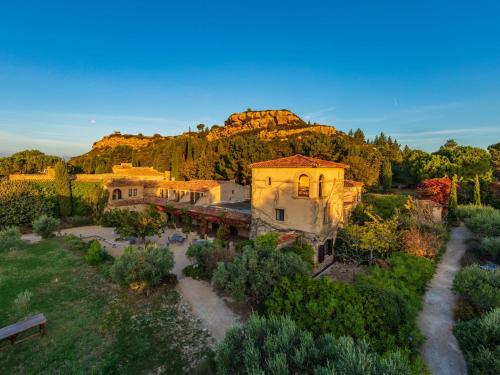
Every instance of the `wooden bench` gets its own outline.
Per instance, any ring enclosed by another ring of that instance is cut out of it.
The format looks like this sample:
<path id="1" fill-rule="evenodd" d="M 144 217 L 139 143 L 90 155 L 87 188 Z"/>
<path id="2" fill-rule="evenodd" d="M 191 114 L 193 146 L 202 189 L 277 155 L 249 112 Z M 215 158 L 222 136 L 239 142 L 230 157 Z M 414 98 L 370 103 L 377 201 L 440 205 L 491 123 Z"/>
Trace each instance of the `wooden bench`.
<path id="1" fill-rule="evenodd" d="M 42 314 L 38 314 L 8 326 L 0 329 L 0 343 L 8 339 L 12 345 L 16 344 L 38 335 L 43 336 L 45 333 L 45 325 L 47 321 L 46 317 Z M 37 327 L 38 327 L 38 331 L 22 338 L 18 339 L 18 335 Z"/>

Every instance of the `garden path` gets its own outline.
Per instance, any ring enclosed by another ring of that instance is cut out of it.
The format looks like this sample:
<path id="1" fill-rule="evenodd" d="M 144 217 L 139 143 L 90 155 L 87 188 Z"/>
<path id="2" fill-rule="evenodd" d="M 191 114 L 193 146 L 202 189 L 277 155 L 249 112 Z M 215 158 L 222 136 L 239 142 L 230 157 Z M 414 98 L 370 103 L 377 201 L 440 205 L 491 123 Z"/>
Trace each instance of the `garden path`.
<path id="1" fill-rule="evenodd" d="M 467 375 L 465 360 L 452 331 L 454 323 L 453 310 L 456 300 L 456 296 L 451 289 L 455 274 L 461 269 L 460 260 L 466 249 L 465 241 L 469 236 L 469 230 L 464 225 L 451 229 L 451 239 L 447 244 L 445 252 L 427 291 L 424 298 L 424 305 L 417 322 L 422 332 L 428 338 L 420 350 L 424 361 L 432 375 Z"/>

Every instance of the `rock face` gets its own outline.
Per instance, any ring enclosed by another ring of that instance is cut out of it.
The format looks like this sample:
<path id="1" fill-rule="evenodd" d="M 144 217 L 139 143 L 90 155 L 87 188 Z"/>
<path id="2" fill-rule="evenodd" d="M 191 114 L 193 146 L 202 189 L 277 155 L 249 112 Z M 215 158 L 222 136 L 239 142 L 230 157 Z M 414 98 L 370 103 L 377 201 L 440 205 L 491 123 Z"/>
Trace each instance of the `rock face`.
<path id="1" fill-rule="evenodd" d="M 316 124 L 312 125 L 305 123 L 302 119 L 292 112 L 287 110 L 265 110 L 261 111 L 249 111 L 232 114 L 225 122 L 225 127 L 220 127 L 212 128 L 208 136 L 208 140 L 218 139 L 232 136 L 239 133 L 252 131 L 258 133 L 259 138 L 269 140 L 276 138 L 285 138 L 290 135 L 307 132 L 319 132 L 330 135 L 335 134 L 335 128 L 330 126 L 325 126 Z"/>
<path id="2" fill-rule="evenodd" d="M 287 110 L 265 110 L 263 111 L 250 111 L 232 114 L 225 122 L 225 127 L 237 127 L 243 130 L 248 130 L 258 128 L 265 128 L 288 125 L 305 125 L 304 121 L 292 112 Z"/>
<path id="3" fill-rule="evenodd" d="M 142 148 L 148 145 L 153 142 L 164 139 L 168 138 L 170 137 L 154 136 L 128 135 L 115 134 L 111 134 L 113 135 L 106 136 L 101 139 L 93 144 L 92 149 L 114 148 L 120 146 L 127 146 L 136 149 Z"/>

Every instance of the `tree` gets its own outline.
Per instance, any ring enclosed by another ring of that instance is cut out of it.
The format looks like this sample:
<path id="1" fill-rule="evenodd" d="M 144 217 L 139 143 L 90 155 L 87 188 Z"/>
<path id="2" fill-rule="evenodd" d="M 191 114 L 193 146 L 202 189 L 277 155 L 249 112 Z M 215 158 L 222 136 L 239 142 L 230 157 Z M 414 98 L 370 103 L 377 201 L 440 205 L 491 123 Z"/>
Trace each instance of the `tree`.
<path id="1" fill-rule="evenodd" d="M 258 237 L 255 241 L 254 245 L 248 245 L 243 248 L 242 252 L 235 257 L 233 261 L 226 264 L 220 262 L 213 276 L 212 281 L 217 288 L 224 289 L 237 300 L 243 300 L 246 298 L 252 303 L 258 305 L 263 302 L 271 291 L 273 287 L 277 285 L 283 277 L 293 277 L 302 275 L 306 275 L 310 273 L 310 266 L 303 261 L 300 256 L 294 253 L 284 253 L 276 250 L 277 241 L 274 232 Z"/>
<path id="2" fill-rule="evenodd" d="M 450 212 L 454 210 L 458 207 L 457 185 L 457 177 L 455 174 L 452 179 L 451 188 L 449 199 L 449 208 Z"/>
<path id="3" fill-rule="evenodd" d="M 441 204 L 445 208 L 447 208 L 449 200 L 451 189 L 451 180 L 447 177 L 442 178 L 436 178 L 432 179 L 424 180 L 417 190 L 421 197 L 425 199 L 429 199 L 435 202 Z"/>
<path id="4" fill-rule="evenodd" d="M 474 187 L 474 204 L 477 205 L 481 205 L 481 201 L 480 186 L 479 179 L 478 175 L 475 176 Z"/>
<path id="5" fill-rule="evenodd" d="M 55 190 L 57 197 L 58 201 L 59 213 L 61 217 L 67 217 L 71 215 L 72 209 L 71 184 L 66 164 L 62 161 L 59 161 L 55 167 Z"/>
<path id="6" fill-rule="evenodd" d="M 141 212 L 125 210 L 118 210 L 117 214 L 113 215 L 115 219 L 114 223 L 116 232 L 122 237 L 127 237 L 131 236 L 140 238 L 144 244 L 146 241 L 146 237 L 151 236 L 160 235 L 163 231 L 166 225 L 166 223 L 154 206 L 150 206 L 146 212 Z"/>
<path id="7" fill-rule="evenodd" d="M 54 202 L 46 198 L 43 191 L 40 186 L 34 183 L 21 181 L 5 181 L 0 183 L 0 228 L 14 226 L 25 227 L 31 225 L 35 219 L 44 214 L 53 214 L 55 211 Z"/>
<path id="8" fill-rule="evenodd" d="M 332 374 L 401 375 L 410 373 L 410 366 L 407 360 L 399 353 L 389 353 L 383 358 L 379 355 L 370 351 L 364 341 L 355 342 L 352 338 L 343 336 L 337 339 L 330 335 L 324 335 L 315 340 L 310 332 L 300 329 L 289 317 L 276 317 L 272 316 L 268 318 L 252 315 L 243 326 L 236 326 L 227 331 L 224 341 L 217 348 L 215 354 L 216 374 Z"/>
<path id="9" fill-rule="evenodd" d="M 385 159 L 383 163 L 382 176 L 382 185 L 385 192 L 390 191 L 392 187 L 392 169 L 390 160 L 386 159 Z"/>

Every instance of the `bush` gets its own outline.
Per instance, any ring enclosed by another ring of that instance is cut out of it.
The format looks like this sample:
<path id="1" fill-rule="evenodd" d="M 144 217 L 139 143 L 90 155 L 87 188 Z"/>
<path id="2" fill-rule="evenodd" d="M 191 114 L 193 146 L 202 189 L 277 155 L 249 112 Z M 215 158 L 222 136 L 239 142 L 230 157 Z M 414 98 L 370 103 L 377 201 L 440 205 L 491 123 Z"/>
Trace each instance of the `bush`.
<path id="1" fill-rule="evenodd" d="M 310 269 L 307 264 L 302 261 L 298 255 L 291 253 L 284 253 L 275 249 L 275 244 L 270 236 L 261 236 L 256 239 L 254 247 L 247 246 L 243 250 L 241 254 L 236 255 L 233 261 L 227 264 L 219 263 L 213 275 L 212 282 L 216 287 L 224 290 L 233 296 L 236 300 L 242 300 L 246 297 L 251 302 L 258 305 L 263 302 L 273 289 L 280 281 L 284 277 L 292 277 L 300 275 L 305 275 L 309 273 Z"/>
<path id="2" fill-rule="evenodd" d="M 12 251 L 20 249 L 25 243 L 21 238 L 21 233 L 17 227 L 9 227 L 3 230 L 0 230 L 0 252 L 8 251 Z"/>
<path id="3" fill-rule="evenodd" d="M 455 213 L 460 220 L 464 220 L 471 217 L 475 216 L 479 214 L 489 214 L 494 212 L 496 210 L 492 207 L 488 206 L 481 206 L 469 204 L 470 205 L 460 205 L 456 208 Z"/>
<path id="4" fill-rule="evenodd" d="M 464 221 L 467 226 L 472 232 L 480 234 L 487 236 L 496 237 L 500 236 L 500 210 L 491 211 L 483 211 L 465 219 Z"/>
<path id="5" fill-rule="evenodd" d="M 40 236 L 45 239 L 53 236 L 54 231 L 58 229 L 60 225 L 60 220 L 50 216 L 42 215 L 33 222 L 33 231 Z"/>
<path id="6" fill-rule="evenodd" d="M 297 241 L 289 246 L 282 248 L 281 251 L 288 253 L 292 253 L 296 254 L 307 264 L 312 268 L 314 264 L 314 254 L 315 254 L 314 250 L 311 245 L 306 244 L 302 244 Z"/>
<path id="7" fill-rule="evenodd" d="M 13 320 L 19 320 L 24 319 L 30 315 L 32 302 L 31 301 L 33 294 L 30 290 L 25 290 L 22 292 L 18 293 L 13 303 L 13 308 L 14 312 L 13 317 L 12 315 Z"/>
<path id="8" fill-rule="evenodd" d="M 344 261 L 351 262 L 353 261 L 361 263 L 374 261 L 377 257 L 385 257 L 392 252 L 399 249 L 397 226 L 397 220 L 393 219 L 381 221 L 375 218 L 373 221 L 367 222 L 363 225 L 351 224 L 339 229 L 335 246 L 336 256 Z"/>
<path id="9" fill-rule="evenodd" d="M 402 211 L 408 198 L 408 195 L 390 194 L 365 194 L 363 197 L 363 203 L 371 210 L 377 215 L 384 219 L 389 219 L 393 217 L 398 211 Z"/>
<path id="10" fill-rule="evenodd" d="M 464 354 L 465 359 L 468 365 L 469 372 L 473 375 L 495 375 L 500 373 L 500 307 L 493 310 L 477 319 L 465 322 L 458 323 L 454 328 L 454 333 Z"/>
<path id="11" fill-rule="evenodd" d="M 111 277 L 116 282 L 125 286 L 131 286 L 133 283 L 142 285 L 149 293 L 149 289 L 159 284 L 164 277 L 167 276 L 174 266 L 174 258 L 173 254 L 168 247 L 161 247 L 151 244 L 144 247 L 138 247 L 130 246 L 126 248 L 123 255 L 116 260 L 110 270 Z"/>
<path id="12" fill-rule="evenodd" d="M 96 265 L 104 261 L 105 257 L 105 253 L 99 241 L 95 240 L 94 240 L 90 242 L 90 243 L 85 255 L 85 260 L 87 264 L 92 265 Z"/>
<path id="13" fill-rule="evenodd" d="M 405 252 L 412 255 L 429 258 L 435 258 L 441 248 L 442 242 L 438 235 L 424 232 L 415 227 L 405 230 L 400 233 L 400 238 L 402 249 Z"/>
<path id="14" fill-rule="evenodd" d="M 500 265 L 500 240 L 496 238 L 486 237 L 479 243 L 480 256 L 490 260 Z"/>
<path id="15" fill-rule="evenodd" d="M 89 245 L 80 238 L 74 235 L 67 235 L 62 238 L 63 247 L 71 251 L 80 251 L 82 252 L 86 250 L 88 246 Z"/>
<path id="16" fill-rule="evenodd" d="M 369 351 L 368 346 L 363 341 L 357 342 L 348 337 L 341 337 L 337 339 L 330 335 L 324 335 L 314 340 L 310 333 L 297 327 L 295 323 L 286 317 L 272 317 L 268 318 L 260 317 L 254 315 L 241 327 L 233 327 L 227 332 L 224 340 L 217 348 L 215 353 L 216 373 L 221 374 L 367 374 L 403 375 L 412 373 L 408 362 L 400 353 L 392 353 L 382 357 Z"/>
<path id="17" fill-rule="evenodd" d="M 293 280 L 284 278 L 265 301 L 266 314 L 279 316 L 288 315 L 293 319 L 299 327 L 311 331 L 315 337 L 327 333 L 337 337 L 344 335 L 348 335 L 356 339 L 363 339 L 368 342 L 372 349 L 381 353 L 400 348 L 412 351 L 417 348 L 418 340 L 411 340 L 419 336 L 416 327 L 410 316 L 408 307 L 404 299 L 394 292 L 389 290 L 370 286 L 356 286 L 337 282 L 333 282 L 326 278 L 313 279 L 309 277 L 300 277 Z"/>
<path id="18" fill-rule="evenodd" d="M 480 313 L 484 313 L 489 311 L 492 309 L 500 307 L 500 270 L 492 271 L 483 270 L 476 266 L 469 266 L 462 269 L 456 276 L 453 283 L 453 289 L 457 292 Z"/>
<path id="19" fill-rule="evenodd" d="M 216 240 L 213 242 L 209 242 L 190 245 L 186 253 L 187 256 L 193 264 L 187 272 L 197 277 L 194 278 L 210 279 L 219 262 L 227 263 L 234 259 L 234 251 L 230 250 L 221 240 Z"/>
<path id="20" fill-rule="evenodd" d="M 51 200 L 46 198 L 41 188 L 34 183 L 22 182 L 5 181 L 0 183 L 0 228 L 4 228 L 10 226 L 19 226 L 17 227 L 29 226 L 39 216 L 45 214 L 52 214 L 55 210 L 55 200 Z"/>
<path id="21" fill-rule="evenodd" d="M 369 273 L 360 276 L 356 284 L 366 286 L 376 286 L 384 289 L 388 289 L 400 295 L 406 300 L 409 305 L 411 315 L 415 316 L 421 307 L 422 301 L 422 296 L 425 292 L 428 283 L 434 274 L 435 266 L 431 260 L 421 257 L 419 257 L 404 253 L 392 253 L 388 259 L 388 267 L 382 267 L 376 264 Z"/>

